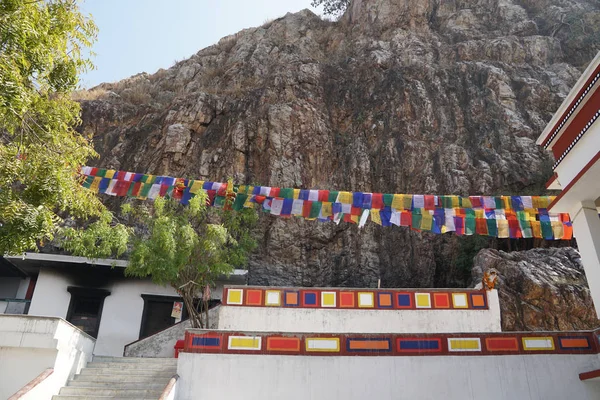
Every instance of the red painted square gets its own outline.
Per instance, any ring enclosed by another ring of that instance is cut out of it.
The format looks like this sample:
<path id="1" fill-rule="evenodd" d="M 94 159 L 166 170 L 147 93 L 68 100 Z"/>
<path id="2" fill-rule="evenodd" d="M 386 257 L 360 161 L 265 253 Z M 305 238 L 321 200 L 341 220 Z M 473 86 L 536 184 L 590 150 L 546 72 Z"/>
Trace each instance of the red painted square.
<path id="1" fill-rule="evenodd" d="M 340 293 L 339 291 L 339 306 L 342 308 L 351 308 L 355 307 L 355 293 L 353 292 L 345 292 L 341 291 Z"/>
<path id="2" fill-rule="evenodd" d="M 258 289 L 250 289 L 246 290 L 246 305 L 262 306 L 262 290 Z"/>
<path id="3" fill-rule="evenodd" d="M 494 338 L 486 338 L 485 343 L 486 341 L 486 347 L 488 351 L 518 351 L 519 349 L 518 341 L 516 337 L 498 337 Z"/>
<path id="4" fill-rule="evenodd" d="M 294 337 L 267 337 L 267 350 L 270 351 L 295 352 L 300 352 L 300 338 Z"/>
<path id="5" fill-rule="evenodd" d="M 433 293 L 434 307 L 435 308 L 450 308 L 450 304 L 449 295 L 448 293 Z"/>

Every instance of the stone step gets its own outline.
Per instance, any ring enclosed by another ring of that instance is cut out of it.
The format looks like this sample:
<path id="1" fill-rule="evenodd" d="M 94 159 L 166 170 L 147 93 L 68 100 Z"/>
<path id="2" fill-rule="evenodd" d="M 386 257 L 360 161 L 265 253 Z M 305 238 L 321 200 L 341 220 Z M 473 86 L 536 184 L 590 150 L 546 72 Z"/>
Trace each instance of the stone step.
<path id="1" fill-rule="evenodd" d="M 93 362 L 128 363 L 148 363 L 171 364 L 177 365 L 177 358 L 154 358 L 132 357 L 121 357 L 99 356 L 93 356 Z"/>
<path id="2" fill-rule="evenodd" d="M 142 383 L 132 383 L 127 381 L 121 382 L 94 382 L 90 381 L 70 380 L 67 384 L 67 386 L 72 387 L 102 388 L 129 389 L 145 389 L 162 390 L 166 386 L 168 382 L 161 383 L 153 381 L 153 383 L 146 382 Z"/>
<path id="3" fill-rule="evenodd" d="M 138 368 L 126 369 L 102 368 L 86 368 L 82 369 L 80 375 L 136 375 L 140 376 L 165 377 L 170 377 L 176 373 L 176 368 L 152 369 L 143 369 L 143 366 Z"/>
<path id="4" fill-rule="evenodd" d="M 168 363 L 157 363 L 149 362 L 151 363 L 123 362 L 92 362 L 87 364 L 86 368 L 95 369 L 101 368 L 106 369 L 106 368 L 117 369 L 131 369 L 136 368 L 157 370 L 162 369 L 176 370 L 177 366 L 176 364 Z"/>
<path id="5" fill-rule="evenodd" d="M 111 374 L 83 375 L 79 374 L 74 376 L 74 381 L 85 382 L 102 382 L 125 383 L 156 383 L 160 378 L 160 382 L 165 382 L 165 386 L 172 374 L 163 376 L 141 375 L 131 375 Z"/>
<path id="6" fill-rule="evenodd" d="M 162 389 L 157 390 L 155 389 L 117 389 L 115 388 L 111 389 L 93 388 L 71 387 L 67 386 L 60 389 L 59 395 L 77 395 L 81 396 L 85 395 L 90 396 L 116 396 L 129 398 L 140 397 L 151 397 L 158 399 L 162 393 Z"/>
<path id="7" fill-rule="evenodd" d="M 51 400 L 157 400 L 158 397 L 139 397 L 133 398 L 127 397 L 101 396 L 77 395 L 54 395 Z"/>

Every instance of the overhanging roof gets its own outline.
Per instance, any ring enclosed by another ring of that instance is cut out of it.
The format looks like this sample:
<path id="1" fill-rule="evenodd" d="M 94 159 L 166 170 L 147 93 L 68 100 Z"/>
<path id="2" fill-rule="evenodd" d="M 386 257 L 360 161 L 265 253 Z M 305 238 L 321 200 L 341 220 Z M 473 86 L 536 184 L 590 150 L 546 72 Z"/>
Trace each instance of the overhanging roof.
<path id="1" fill-rule="evenodd" d="M 129 262 L 125 260 L 109 259 L 97 259 L 93 260 L 88 258 L 68 255 L 26 252 L 19 256 L 9 255 L 3 256 L 7 261 L 11 260 L 16 263 L 20 260 L 25 260 L 36 261 L 40 263 L 40 266 L 43 266 L 42 262 L 72 264 L 92 265 L 111 266 L 122 268 L 126 268 Z M 232 278 L 246 276 L 248 271 L 240 269 L 235 269 L 231 275 Z"/>

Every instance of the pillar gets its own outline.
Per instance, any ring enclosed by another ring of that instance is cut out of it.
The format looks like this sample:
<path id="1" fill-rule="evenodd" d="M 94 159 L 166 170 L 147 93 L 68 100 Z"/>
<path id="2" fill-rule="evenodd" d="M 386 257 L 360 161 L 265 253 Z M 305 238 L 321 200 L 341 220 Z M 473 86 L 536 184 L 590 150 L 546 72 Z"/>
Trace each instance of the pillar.
<path id="1" fill-rule="evenodd" d="M 582 202 L 578 211 L 572 214 L 573 228 L 574 235 L 576 239 L 585 273 L 597 314 L 600 318 L 600 219 L 594 202 Z"/>

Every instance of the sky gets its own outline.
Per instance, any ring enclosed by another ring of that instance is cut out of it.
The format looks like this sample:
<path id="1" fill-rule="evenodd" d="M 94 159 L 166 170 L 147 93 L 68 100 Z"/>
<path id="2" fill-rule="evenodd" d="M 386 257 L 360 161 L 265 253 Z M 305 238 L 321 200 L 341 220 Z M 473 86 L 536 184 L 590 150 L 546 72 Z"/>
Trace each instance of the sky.
<path id="1" fill-rule="evenodd" d="M 141 72 L 153 73 L 162 68 L 168 68 L 178 61 L 189 57 L 204 48 L 216 43 L 221 38 L 247 28 L 259 26 L 265 22 L 282 16 L 289 12 L 295 12 L 308 8 L 320 15 L 318 11 L 309 6 L 312 0 L 105 0 L 87 0 L 81 4 L 82 13 L 91 14 L 99 29 L 98 38 L 92 49 L 96 54 L 93 59 L 96 69 L 88 72 L 82 76 L 81 87 L 90 88 L 103 82 L 114 82 Z"/>

